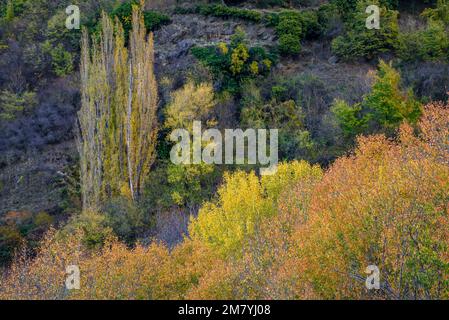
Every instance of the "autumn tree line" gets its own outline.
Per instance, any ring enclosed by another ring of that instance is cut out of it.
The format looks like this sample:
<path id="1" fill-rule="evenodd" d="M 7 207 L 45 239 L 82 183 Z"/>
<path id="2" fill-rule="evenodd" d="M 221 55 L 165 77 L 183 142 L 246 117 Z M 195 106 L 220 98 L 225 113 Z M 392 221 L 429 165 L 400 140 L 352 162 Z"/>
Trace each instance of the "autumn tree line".
<path id="1" fill-rule="evenodd" d="M 60 229 L 51 228 L 34 251 L 23 245 L 0 278 L 0 299 L 449 299 L 449 220 L 449 106 L 442 102 L 422 103 L 411 90 L 403 87 L 400 74 L 391 63 L 381 60 L 370 76 L 371 88 L 361 99 L 353 103 L 338 99 L 332 103 L 331 110 L 347 144 L 354 147 L 327 166 L 304 160 L 316 150 L 310 133 L 305 129 L 303 112 L 282 87 L 273 88 L 267 97 L 248 78 L 269 72 L 274 59 L 256 48 L 250 47 L 239 29 L 229 43 L 197 52 L 213 75 L 206 82 L 190 79 L 171 95 L 170 100 L 163 112 L 163 123 L 158 123 L 159 92 L 155 75 L 153 34 L 147 31 L 141 5 L 131 6 L 129 38 L 119 19 L 103 12 L 99 31 L 90 33 L 86 30 L 82 33 L 80 63 L 81 107 L 77 115 L 77 145 L 80 158 L 79 178 L 82 210 Z M 241 122 L 248 126 L 283 126 L 280 148 L 285 160 L 274 175 L 259 177 L 254 168 L 240 167 L 235 170 L 207 165 L 180 166 L 168 163 L 155 168 L 154 161 L 171 144 L 159 139 L 160 134 L 178 127 L 190 128 L 193 120 L 201 120 L 211 127 L 224 118 L 216 109 L 230 104 L 229 92 L 221 92 L 212 83 L 220 75 L 234 73 L 237 79 L 223 78 L 242 100 Z M 147 223 L 141 206 L 163 205 L 165 199 L 192 210 L 187 231 L 180 243 L 171 247 L 160 241 L 142 242 L 132 237 Z M 68 265 L 78 265 L 81 272 L 80 290 L 68 290 L 65 285 L 66 269 Z M 381 286 L 380 290 L 370 290 L 365 286 L 366 268 L 375 264 L 380 270 Z M 217 190 L 212 197 L 202 194 L 204 187 L 217 182 Z M 167 180 L 161 180 L 161 169 Z"/>
<path id="2" fill-rule="evenodd" d="M 19 255 L 1 281 L 0 297 L 26 299 L 447 299 L 449 292 L 448 227 L 449 165 L 448 149 L 449 107 L 441 104 L 427 105 L 416 127 L 403 123 L 395 141 L 380 135 L 360 137 L 353 154 L 339 159 L 326 170 L 301 160 L 282 164 L 276 175 L 259 178 L 253 173 L 237 172 L 227 174 L 215 200 L 204 204 L 197 218 L 191 218 L 188 237 L 172 250 L 160 243 L 155 242 L 148 246 L 139 244 L 131 248 L 113 236 L 107 238 L 101 248 L 93 249 L 87 245 L 83 228 L 64 235 L 54 230 L 49 232 L 34 258 L 29 258 L 25 252 Z M 81 272 L 81 290 L 65 290 L 66 265 L 79 265 Z M 377 265 L 381 273 L 381 290 L 367 290 L 365 284 L 367 265 Z"/>

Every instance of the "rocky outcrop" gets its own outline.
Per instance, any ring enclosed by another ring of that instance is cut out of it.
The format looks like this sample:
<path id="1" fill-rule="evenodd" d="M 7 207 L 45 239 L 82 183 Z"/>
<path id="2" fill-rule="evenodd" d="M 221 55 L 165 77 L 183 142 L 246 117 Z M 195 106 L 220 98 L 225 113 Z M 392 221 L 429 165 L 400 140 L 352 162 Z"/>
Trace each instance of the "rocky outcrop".
<path id="1" fill-rule="evenodd" d="M 194 46 L 203 46 L 214 45 L 220 42 L 229 42 L 231 37 L 235 32 L 236 26 L 240 26 L 246 31 L 248 42 L 253 46 L 257 46 L 268 47 L 276 45 L 276 36 L 273 29 L 265 27 L 263 24 L 257 24 L 237 19 L 224 20 L 219 18 L 211 17 L 205 17 L 200 15 L 191 14 L 187 15 L 171 15 L 172 23 L 155 32 L 155 44 L 157 71 L 171 74 L 181 72 L 193 64 L 192 58 L 189 54 L 190 49 Z"/>

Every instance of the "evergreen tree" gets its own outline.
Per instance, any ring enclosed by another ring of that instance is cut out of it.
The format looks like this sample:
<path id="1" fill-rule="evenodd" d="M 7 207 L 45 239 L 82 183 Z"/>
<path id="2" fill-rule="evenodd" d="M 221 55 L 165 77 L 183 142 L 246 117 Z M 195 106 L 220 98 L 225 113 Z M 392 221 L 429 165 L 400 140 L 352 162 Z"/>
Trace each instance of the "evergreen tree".
<path id="1" fill-rule="evenodd" d="M 5 15 L 5 19 L 7 22 L 11 22 L 14 19 L 15 15 L 14 9 L 14 5 L 12 0 L 10 0 L 7 2 Z"/>

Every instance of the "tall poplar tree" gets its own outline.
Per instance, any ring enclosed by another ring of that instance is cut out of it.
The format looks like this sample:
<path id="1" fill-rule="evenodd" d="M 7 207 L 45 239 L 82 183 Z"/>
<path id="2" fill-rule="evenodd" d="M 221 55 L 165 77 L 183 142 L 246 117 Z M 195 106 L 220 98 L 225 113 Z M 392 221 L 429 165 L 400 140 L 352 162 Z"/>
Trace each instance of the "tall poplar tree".
<path id="1" fill-rule="evenodd" d="M 124 195 L 134 200 L 138 199 L 144 187 L 144 179 L 148 174 L 154 160 L 157 135 L 157 118 L 156 114 L 158 102 L 157 86 L 154 74 L 154 49 L 152 33 L 147 35 L 141 10 L 138 6 L 133 6 L 132 27 L 128 48 L 125 43 L 123 27 L 117 19 L 113 22 L 104 12 L 101 20 L 102 30 L 99 37 L 92 37 L 90 42 L 87 30 L 83 30 L 81 64 L 81 83 L 82 105 L 78 115 L 79 132 L 78 137 L 78 149 L 80 154 L 83 209 L 98 209 L 105 200 L 113 196 Z"/>

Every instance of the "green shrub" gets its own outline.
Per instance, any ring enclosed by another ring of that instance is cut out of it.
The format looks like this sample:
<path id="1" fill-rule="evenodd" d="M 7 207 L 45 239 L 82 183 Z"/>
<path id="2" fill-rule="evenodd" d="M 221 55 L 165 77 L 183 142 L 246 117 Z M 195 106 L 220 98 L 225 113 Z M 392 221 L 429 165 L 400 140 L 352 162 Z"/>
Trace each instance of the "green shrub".
<path id="1" fill-rule="evenodd" d="M 369 133 L 381 131 L 390 135 L 394 134 L 399 125 L 404 121 L 411 123 L 416 123 L 421 114 L 421 105 L 414 97 L 413 93 L 409 90 L 403 90 L 400 85 L 401 81 L 400 74 L 390 65 L 381 60 L 379 67 L 371 92 L 364 97 L 363 101 L 350 107 L 345 101 L 335 101 L 332 110 L 338 121 L 346 137 L 350 138 L 362 133 Z"/>
<path id="2" fill-rule="evenodd" d="M 174 13 L 181 14 L 190 14 L 194 13 L 203 15 L 208 16 L 213 16 L 222 18 L 226 19 L 233 18 L 237 18 L 250 21 L 257 22 L 261 22 L 263 15 L 259 12 L 254 10 L 244 9 L 226 6 L 219 4 L 206 4 L 202 5 L 199 5 L 193 8 L 176 8 Z"/>
<path id="3" fill-rule="evenodd" d="M 36 227 L 44 227 L 44 228 L 48 227 L 54 223 L 54 218 L 47 213 L 45 212 L 40 212 L 35 216 L 33 218 L 33 222 Z"/>
<path id="4" fill-rule="evenodd" d="M 101 248 L 105 242 L 109 237 L 113 235 L 112 229 L 109 225 L 107 216 L 101 213 L 89 210 L 90 211 L 84 211 L 80 214 L 74 216 L 64 228 L 62 231 L 62 235 L 67 234 L 73 234 L 77 230 L 81 230 L 83 233 L 83 244 L 90 248 Z"/>
<path id="5" fill-rule="evenodd" d="M 422 15 L 432 20 L 436 21 L 440 21 L 444 23 L 445 25 L 449 25 L 449 0 L 438 0 L 437 3 L 436 8 L 429 8 L 424 11 Z"/>
<path id="6" fill-rule="evenodd" d="M 305 10 L 301 12 L 301 21 L 304 34 L 306 38 L 311 39 L 317 38 L 321 35 L 322 31 L 322 27 L 319 21 L 319 19 L 318 12 L 314 10 Z"/>
<path id="7" fill-rule="evenodd" d="M 327 25 L 328 24 L 330 20 L 336 18 L 337 15 L 338 17 L 338 10 L 337 6 L 331 3 L 325 3 L 318 8 L 317 12 L 318 22 L 322 27 Z"/>
<path id="8" fill-rule="evenodd" d="M 419 55 L 425 60 L 434 60 L 449 59 L 449 34 L 445 27 L 442 23 L 436 22 L 431 21 L 427 29 L 422 33 L 421 42 L 421 46 L 419 51 Z"/>
<path id="9" fill-rule="evenodd" d="M 398 57 L 405 61 L 411 61 L 420 60 L 418 53 L 421 49 L 420 39 L 422 35 L 418 30 L 414 32 L 408 32 L 400 33 L 398 37 L 398 42 L 396 48 L 396 53 Z"/>
<path id="10" fill-rule="evenodd" d="M 382 5 L 388 8 L 393 10 L 398 9 L 399 4 L 399 0 L 381 0 L 380 3 Z"/>
<path id="11" fill-rule="evenodd" d="M 63 26 L 68 15 L 62 10 L 56 12 L 57 13 L 50 17 L 47 23 L 45 31 L 46 41 L 42 44 L 47 46 L 51 43 L 51 46 L 55 47 L 59 44 L 63 45 L 65 49 L 76 54 L 79 50 L 79 45 L 81 38 L 81 30 L 73 30 L 65 28 L 61 28 L 61 24 Z M 87 22 L 82 21 L 82 24 L 87 26 L 90 24 L 86 21 Z"/>
<path id="12" fill-rule="evenodd" d="M 129 32 L 131 29 L 132 6 L 137 5 L 140 1 L 134 0 L 133 1 L 125 2 L 113 10 L 111 14 L 112 17 L 118 17 L 121 22 L 123 26 L 126 39 L 128 36 Z M 170 23 L 171 21 L 170 17 L 164 14 L 160 13 L 156 11 L 143 11 L 144 23 L 147 30 L 152 31 L 158 30 L 161 27 Z"/>
<path id="13" fill-rule="evenodd" d="M 366 20 L 368 16 L 365 12 L 365 8 L 372 3 L 364 0 L 359 2 L 358 9 L 353 18 L 346 22 L 345 29 L 345 34 L 336 38 L 332 43 L 332 50 L 336 55 L 345 60 L 350 60 L 356 58 L 363 58 L 371 59 L 381 53 L 387 52 L 395 48 L 397 45 L 399 29 L 398 24 L 398 13 L 383 7 L 381 9 L 382 24 L 379 30 L 366 28 Z"/>
<path id="14" fill-rule="evenodd" d="M 379 65 L 379 69 L 375 78 L 375 81 L 370 93 L 364 98 L 363 105 L 368 111 L 372 112 L 371 121 L 375 123 L 371 124 L 391 132 L 395 129 L 405 120 L 415 124 L 421 114 L 421 106 L 415 99 L 412 92 L 401 88 L 401 77 L 398 71 L 393 68 L 391 62 L 389 65 L 382 60 Z"/>
<path id="15" fill-rule="evenodd" d="M 143 15 L 144 15 L 144 22 L 147 29 L 148 30 L 153 31 L 157 30 L 164 25 L 168 25 L 171 21 L 170 17 L 164 14 L 154 11 L 145 11 Z"/>
<path id="16" fill-rule="evenodd" d="M 222 172 L 217 166 L 209 165 L 203 163 L 199 165 L 176 165 L 165 161 L 149 174 L 148 180 L 153 182 L 146 185 L 143 207 L 150 212 L 156 214 L 158 209 L 169 210 L 174 207 L 191 208 L 199 207 L 203 202 L 213 197 L 217 185 L 221 179 Z"/>
<path id="17" fill-rule="evenodd" d="M 338 12 L 338 8 L 333 4 L 331 3 L 328 3 L 321 5 L 316 12 L 317 16 L 317 20 L 320 27 L 320 31 L 322 35 L 326 32 L 330 31 L 335 28 L 337 28 L 340 23 L 341 18 Z"/>
<path id="18" fill-rule="evenodd" d="M 112 229 L 115 235 L 116 235 L 122 240 L 130 244 L 133 243 L 142 228 L 149 223 L 148 217 L 140 207 L 125 197 L 120 197 L 109 200 L 104 206 L 103 211 L 105 218 L 106 226 Z"/>
<path id="19" fill-rule="evenodd" d="M 197 7 L 181 7 L 177 6 L 179 7 L 175 7 L 173 11 L 174 14 L 184 15 L 189 14 L 193 14 L 197 13 L 196 8 Z"/>
<path id="20" fill-rule="evenodd" d="M 279 21 L 276 27 L 276 31 L 278 35 L 288 34 L 292 34 L 296 35 L 300 37 L 304 36 L 304 32 L 302 26 L 301 16 L 299 11 L 284 11 L 279 14 Z"/>
<path id="21" fill-rule="evenodd" d="M 279 17 L 279 13 L 275 12 L 271 12 L 266 14 L 265 14 L 263 18 L 263 21 L 266 26 L 269 27 L 273 28 L 277 26 L 279 23 L 280 18 Z"/>
<path id="22" fill-rule="evenodd" d="M 210 69 L 216 81 L 221 84 L 221 91 L 226 90 L 234 94 L 240 93 L 241 88 L 241 84 L 247 80 L 259 76 L 265 76 L 270 72 L 272 64 L 276 61 L 276 57 L 267 53 L 263 48 L 258 47 L 248 48 L 243 30 L 239 28 L 232 37 L 230 44 L 221 43 L 217 46 L 201 47 L 195 47 L 191 49 L 192 54 L 201 62 Z M 255 73 L 256 67 L 257 63 L 257 72 Z"/>
<path id="23" fill-rule="evenodd" d="M 202 163 L 199 165 L 179 165 L 169 164 L 167 168 L 167 176 L 170 187 L 170 194 L 172 202 L 177 205 L 183 207 L 192 207 L 201 205 L 203 201 L 212 195 L 214 190 L 214 185 L 217 180 L 217 170 L 215 170 L 214 166 Z"/>
<path id="24" fill-rule="evenodd" d="M 281 6 L 287 6 L 291 4 L 291 1 L 285 0 L 256 0 L 256 3 L 258 7 L 263 8 Z"/>
<path id="25" fill-rule="evenodd" d="M 449 0 L 438 0 L 437 3 L 436 8 L 427 8 L 421 15 L 427 18 L 427 24 L 426 28 L 421 30 L 403 33 L 399 35 L 399 40 L 397 46 L 397 53 L 400 58 L 405 61 L 439 61 L 443 62 L 449 60 L 449 34 L 447 28 L 449 24 Z"/>
<path id="26" fill-rule="evenodd" d="M 37 102 L 36 99 L 36 95 L 34 92 L 26 91 L 20 94 L 15 93 L 5 90 L 0 92 L 0 120 L 14 120 L 17 116 L 22 115 L 28 111 L 33 109 Z"/>
<path id="27" fill-rule="evenodd" d="M 349 18 L 352 15 L 356 8 L 358 0 L 331 0 L 331 4 L 335 5 L 335 6 L 340 14 L 345 20 Z"/>
<path id="28" fill-rule="evenodd" d="M 28 0 L 4 0 L 0 2 L 0 22 L 3 18 L 5 22 L 11 22 L 14 18 L 23 14 L 25 7 L 25 2 Z"/>
<path id="29" fill-rule="evenodd" d="M 241 119 L 241 124 L 246 128 L 260 128 L 264 129 L 275 128 L 279 128 L 279 158 L 282 160 L 299 159 L 297 158 L 305 159 L 309 157 L 313 151 L 314 145 L 310 133 L 306 130 L 305 123 L 305 114 L 302 107 L 288 96 L 286 87 L 279 85 L 273 86 L 271 90 L 271 96 L 265 100 L 262 93 L 255 81 L 252 81 L 244 85 L 241 103 L 242 104 Z"/>
<path id="30" fill-rule="evenodd" d="M 449 59 L 449 36 L 443 23 L 439 21 L 430 20 L 425 30 L 400 34 L 397 49 L 398 56 L 405 61 L 414 61 L 418 60 L 425 61 L 444 61 Z"/>
<path id="31" fill-rule="evenodd" d="M 281 85 L 276 85 L 271 88 L 271 94 L 272 98 L 278 101 L 285 101 L 285 99 L 288 89 L 285 87 Z"/>
<path id="32" fill-rule="evenodd" d="M 282 55 L 296 55 L 300 53 L 301 49 L 301 44 L 297 37 L 295 35 L 291 34 L 284 34 L 279 37 L 279 50 Z"/>
<path id="33" fill-rule="evenodd" d="M 53 34 L 50 35 L 52 40 L 48 40 L 42 43 L 41 46 L 42 52 L 48 57 L 51 62 L 52 72 L 55 76 L 61 77 L 65 76 L 73 72 L 74 68 L 74 54 L 66 50 L 65 46 L 59 40 L 55 38 Z"/>
<path id="34" fill-rule="evenodd" d="M 284 11 L 279 14 L 279 22 L 276 26 L 276 32 L 279 38 L 279 50 L 282 55 L 296 55 L 300 53 L 301 48 L 301 44 L 300 44 L 305 32 L 304 32 L 302 24 L 301 15 L 299 11 Z"/>
<path id="35" fill-rule="evenodd" d="M 301 49 L 301 41 L 305 38 L 311 39 L 319 37 L 322 32 L 322 27 L 319 22 L 318 12 L 314 10 L 296 11 L 298 10 L 285 10 L 278 13 L 271 13 L 266 16 L 265 20 L 266 26 L 274 27 L 279 38 L 279 52 L 283 55 L 296 55 L 300 53 Z"/>
<path id="36" fill-rule="evenodd" d="M 8 0 L 5 11 L 4 18 L 6 22 L 10 22 L 14 19 L 15 15 L 15 11 L 13 2 L 10 0 Z"/>

